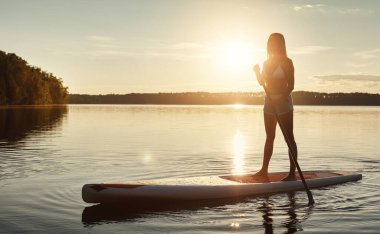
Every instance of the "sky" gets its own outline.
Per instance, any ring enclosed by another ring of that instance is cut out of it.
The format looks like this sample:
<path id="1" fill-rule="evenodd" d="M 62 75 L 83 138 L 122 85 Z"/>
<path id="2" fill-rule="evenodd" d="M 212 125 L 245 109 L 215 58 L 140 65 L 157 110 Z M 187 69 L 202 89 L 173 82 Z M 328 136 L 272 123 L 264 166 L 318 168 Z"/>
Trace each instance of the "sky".
<path id="1" fill-rule="evenodd" d="M 310 1 L 200 0 L 67 0 L 0 0 L 0 50 L 10 53 L 15 53 L 24 59 L 31 65 L 39 67 L 63 79 L 64 85 L 69 87 L 69 92 L 79 94 L 110 94 L 172 92 L 237 92 L 262 91 L 252 72 L 252 66 L 257 63 L 261 65 L 266 58 L 266 43 L 270 33 L 279 32 L 285 36 L 288 54 L 295 66 L 295 90 L 326 92 L 359 92 L 380 93 L 380 1 L 372 0 L 352 1 L 348 0 Z"/>

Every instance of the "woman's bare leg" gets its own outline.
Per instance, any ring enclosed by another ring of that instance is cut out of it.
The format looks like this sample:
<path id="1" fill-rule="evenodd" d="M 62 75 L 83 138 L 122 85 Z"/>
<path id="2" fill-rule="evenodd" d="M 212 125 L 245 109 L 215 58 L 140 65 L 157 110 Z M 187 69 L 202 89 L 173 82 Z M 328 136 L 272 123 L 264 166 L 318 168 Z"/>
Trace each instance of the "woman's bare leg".
<path id="1" fill-rule="evenodd" d="M 279 116 L 281 122 L 284 128 L 284 130 L 287 136 L 294 153 L 294 157 L 297 161 L 298 155 L 297 145 L 294 138 L 293 127 L 293 111 L 290 112 Z M 288 149 L 289 158 L 290 162 L 290 168 L 288 176 L 282 179 L 283 181 L 296 180 L 295 172 L 296 168 L 296 167 L 291 157 L 291 151 L 292 150 Z"/>
<path id="2" fill-rule="evenodd" d="M 275 133 L 276 129 L 277 121 L 274 115 L 272 115 L 264 113 L 264 119 L 266 134 L 266 140 L 264 150 L 263 162 L 262 167 L 259 172 L 258 172 L 254 175 L 261 176 L 267 176 L 268 174 L 268 170 L 269 164 L 273 151 L 273 145 L 275 137 Z"/>

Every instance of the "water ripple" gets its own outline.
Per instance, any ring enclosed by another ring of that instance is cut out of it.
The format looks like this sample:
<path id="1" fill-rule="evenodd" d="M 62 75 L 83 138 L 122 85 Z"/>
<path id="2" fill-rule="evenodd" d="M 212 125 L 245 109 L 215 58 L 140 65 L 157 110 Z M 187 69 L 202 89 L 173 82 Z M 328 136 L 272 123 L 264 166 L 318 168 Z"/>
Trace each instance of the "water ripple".
<path id="1" fill-rule="evenodd" d="M 328 169 L 348 170 L 363 173 L 363 181 L 312 190 L 316 203 L 312 208 L 307 206 L 308 199 L 304 191 L 293 193 L 234 200 L 188 204 L 180 208 L 177 204 L 166 204 L 162 207 L 151 207 L 147 210 L 132 210 L 128 207 L 112 207 L 85 204 L 81 198 L 81 186 L 86 183 L 115 181 L 119 182 L 170 177 L 183 177 L 228 174 L 236 168 L 235 154 L 240 153 L 239 169 L 248 172 L 260 169 L 265 138 L 261 107 L 252 106 L 238 110 L 227 106 L 69 106 L 69 113 L 52 110 L 35 111 L 31 115 L 39 117 L 29 121 L 23 111 L 18 118 L 7 118 L 9 128 L 0 129 L 0 185 L 3 189 L 1 194 L 0 225 L 4 233 L 81 233 L 85 232 L 110 233 L 124 232 L 139 233 L 291 233 L 299 231 L 310 233 L 327 233 L 333 231 L 337 233 L 374 233 L 378 231 L 380 199 L 378 135 L 380 125 L 379 110 L 372 108 L 351 107 L 335 109 L 331 107 L 297 107 L 295 118 L 295 132 L 300 152 L 299 162 L 304 170 Z M 270 167 L 271 172 L 288 170 L 289 163 L 286 145 L 281 137 L 277 137 Z M 342 113 L 350 124 L 341 121 Z M 19 114 L 12 112 L 1 116 Z"/>

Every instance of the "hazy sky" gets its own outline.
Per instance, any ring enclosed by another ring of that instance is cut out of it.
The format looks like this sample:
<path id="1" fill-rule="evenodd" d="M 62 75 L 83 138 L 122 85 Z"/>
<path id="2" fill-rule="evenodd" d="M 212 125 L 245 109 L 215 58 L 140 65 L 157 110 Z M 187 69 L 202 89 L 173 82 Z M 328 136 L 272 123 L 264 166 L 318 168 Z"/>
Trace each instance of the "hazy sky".
<path id="1" fill-rule="evenodd" d="M 268 36 L 273 32 L 282 32 L 286 38 L 288 53 L 293 60 L 295 67 L 296 90 L 339 92 L 365 92 L 380 93 L 380 1 L 351 1 L 347 0 L 335 1 L 312 1 L 196 0 L 110 0 L 66 1 L 42 0 L 0 0 L 0 50 L 15 53 L 25 59 L 32 65 L 37 66 L 62 78 L 71 93 L 105 94 L 110 93 L 204 91 L 218 92 L 223 91 L 260 91 L 260 89 L 250 69 L 254 63 L 262 63 L 266 56 L 265 48 Z"/>

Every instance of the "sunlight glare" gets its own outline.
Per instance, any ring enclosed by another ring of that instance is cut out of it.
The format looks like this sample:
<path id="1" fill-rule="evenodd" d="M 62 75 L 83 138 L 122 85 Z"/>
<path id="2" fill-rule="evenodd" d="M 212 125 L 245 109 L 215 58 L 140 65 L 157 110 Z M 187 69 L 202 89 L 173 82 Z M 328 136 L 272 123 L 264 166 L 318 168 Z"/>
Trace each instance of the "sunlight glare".
<path id="1" fill-rule="evenodd" d="M 220 69 L 227 70 L 233 72 L 240 72 L 250 70 L 254 61 L 254 51 L 252 45 L 243 41 L 236 40 L 238 41 L 234 41 L 222 44 L 218 49 L 217 53 L 219 65 Z"/>
<path id="2" fill-rule="evenodd" d="M 235 109 L 241 109 L 246 105 L 242 104 L 236 103 L 238 104 L 234 104 L 231 106 Z"/>
<path id="3" fill-rule="evenodd" d="M 234 222 L 230 224 L 230 227 L 235 228 L 239 228 L 240 226 L 240 224 L 236 222 Z"/>
<path id="4" fill-rule="evenodd" d="M 144 164 L 149 164 L 151 162 L 152 158 L 152 154 L 150 152 L 146 152 L 143 154 L 143 158 L 142 159 Z"/>
<path id="5" fill-rule="evenodd" d="M 244 172 L 243 167 L 245 162 L 244 157 L 245 141 L 243 135 L 239 132 L 238 132 L 234 135 L 233 142 L 233 154 L 234 152 L 233 168 L 232 173 L 235 174 L 241 174 Z"/>

